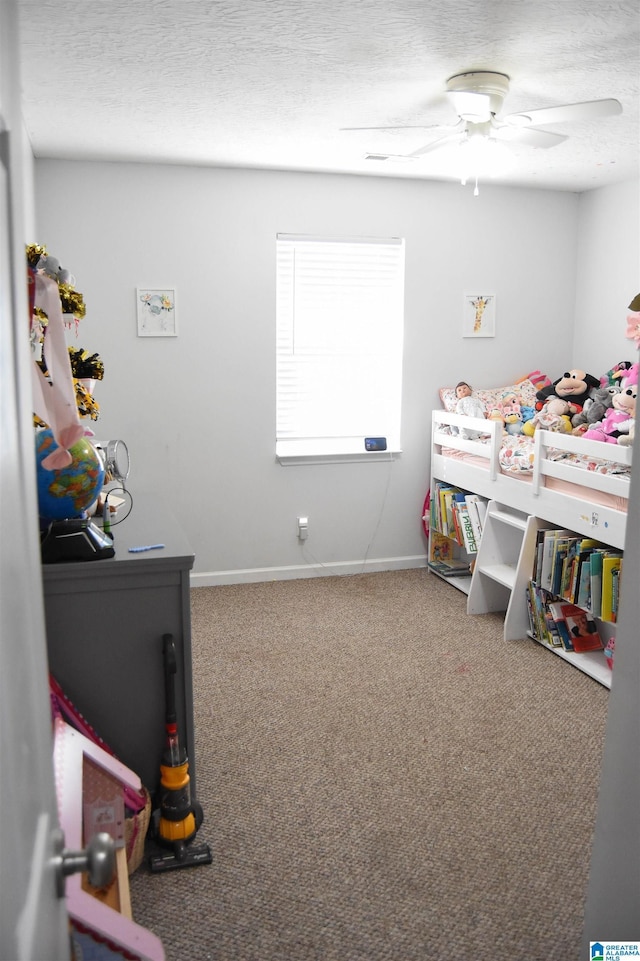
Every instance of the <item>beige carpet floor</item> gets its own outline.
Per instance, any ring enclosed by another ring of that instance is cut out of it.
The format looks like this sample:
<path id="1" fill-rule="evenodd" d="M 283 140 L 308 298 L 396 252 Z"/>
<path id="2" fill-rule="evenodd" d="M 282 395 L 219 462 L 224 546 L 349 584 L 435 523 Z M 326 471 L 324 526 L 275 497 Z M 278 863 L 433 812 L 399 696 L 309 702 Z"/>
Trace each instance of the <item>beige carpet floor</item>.
<path id="1" fill-rule="evenodd" d="M 143 867 L 130 878 L 134 918 L 162 937 L 168 961 L 478 961 L 578 961 L 608 697 L 608 690 L 532 641 L 503 642 L 501 615 L 466 616 L 464 594 L 424 570 L 196 589 L 192 591 L 193 655 L 198 797 L 206 816 L 197 838 L 212 846 L 213 865 L 153 876 Z"/>

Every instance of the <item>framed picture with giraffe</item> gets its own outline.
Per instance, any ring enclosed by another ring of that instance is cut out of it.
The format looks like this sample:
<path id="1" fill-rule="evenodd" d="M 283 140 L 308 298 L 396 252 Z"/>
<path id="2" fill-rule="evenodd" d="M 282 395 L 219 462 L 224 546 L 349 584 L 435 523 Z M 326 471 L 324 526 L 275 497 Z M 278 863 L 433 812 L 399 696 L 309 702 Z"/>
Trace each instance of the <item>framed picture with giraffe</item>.
<path id="1" fill-rule="evenodd" d="M 491 293 L 464 293 L 463 329 L 462 337 L 475 338 L 495 337 L 495 318 L 496 296 Z"/>

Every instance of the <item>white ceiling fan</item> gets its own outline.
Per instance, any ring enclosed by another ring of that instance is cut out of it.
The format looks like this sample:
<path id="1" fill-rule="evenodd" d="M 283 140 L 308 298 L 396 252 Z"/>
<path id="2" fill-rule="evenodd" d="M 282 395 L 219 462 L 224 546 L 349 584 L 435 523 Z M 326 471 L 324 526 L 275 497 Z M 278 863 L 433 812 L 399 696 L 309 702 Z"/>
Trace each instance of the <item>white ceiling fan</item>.
<path id="1" fill-rule="evenodd" d="M 567 136 L 538 128 L 552 124 L 595 120 L 620 114 L 623 108 L 617 99 L 605 99 L 533 109 L 500 117 L 500 112 L 509 89 L 510 78 L 506 74 L 490 71 L 471 71 L 453 75 L 447 82 L 446 89 L 458 118 L 456 123 L 448 125 L 400 125 L 384 127 L 342 128 L 346 130 L 375 130 L 436 129 L 451 131 L 408 154 L 368 154 L 370 159 L 413 160 L 454 143 L 464 144 L 474 138 L 523 144 L 538 148 L 549 148 L 567 140 Z"/>

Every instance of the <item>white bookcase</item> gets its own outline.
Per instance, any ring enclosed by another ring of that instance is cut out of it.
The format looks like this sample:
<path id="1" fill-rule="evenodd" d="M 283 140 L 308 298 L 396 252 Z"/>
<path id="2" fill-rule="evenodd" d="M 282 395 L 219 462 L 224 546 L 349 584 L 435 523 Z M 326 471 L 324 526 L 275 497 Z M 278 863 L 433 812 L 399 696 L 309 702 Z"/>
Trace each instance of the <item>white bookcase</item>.
<path id="1" fill-rule="evenodd" d="M 610 688 L 612 675 L 602 651 L 578 653 L 547 645 L 531 633 L 526 594 L 534 567 L 538 530 L 559 527 L 533 515 L 528 515 L 494 501 L 489 501 L 481 539 L 471 576 L 444 577 L 457 589 L 467 594 L 467 614 L 474 615 L 504 611 L 504 640 L 515 640 L 530 637 L 605 686 Z"/>

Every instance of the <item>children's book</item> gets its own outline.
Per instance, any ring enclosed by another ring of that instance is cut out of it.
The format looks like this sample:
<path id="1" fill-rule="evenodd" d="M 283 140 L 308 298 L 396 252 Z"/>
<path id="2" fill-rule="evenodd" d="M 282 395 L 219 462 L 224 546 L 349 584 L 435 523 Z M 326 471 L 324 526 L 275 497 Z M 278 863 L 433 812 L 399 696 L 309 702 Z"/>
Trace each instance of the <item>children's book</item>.
<path id="1" fill-rule="evenodd" d="M 601 613 L 602 583 L 602 577 L 603 551 L 596 548 L 591 554 L 589 560 L 590 566 L 591 588 L 591 593 L 589 609 L 594 616 L 599 617 Z"/>
<path id="2" fill-rule="evenodd" d="M 559 601 L 551 601 L 548 606 L 555 623 L 558 634 L 563 648 L 568 651 L 573 651 L 574 649 L 571 635 L 562 610 L 563 603 Z"/>
<path id="3" fill-rule="evenodd" d="M 602 601 L 601 618 L 606 621 L 615 621 L 614 608 L 614 578 L 620 575 L 614 575 L 614 570 L 620 572 L 622 565 L 622 556 L 618 554 L 606 553 L 603 558 L 602 581 Z"/>
<path id="4" fill-rule="evenodd" d="M 566 623 L 574 651 L 583 652 L 602 649 L 604 645 L 599 634 L 595 623 L 590 614 L 575 605 L 563 603 L 561 607 L 563 617 Z"/>
<path id="5" fill-rule="evenodd" d="M 465 499 L 477 546 L 479 545 L 482 532 L 482 525 L 480 520 L 480 516 L 478 512 L 478 506 L 479 496 L 471 493 L 466 495 Z"/>
<path id="6" fill-rule="evenodd" d="M 558 537 L 564 537 L 568 536 L 572 533 L 567 530 L 547 530 L 544 537 L 543 548 L 542 568 L 539 580 L 539 587 L 550 592 L 552 587 L 553 571 L 553 563 L 555 555 L 555 543 Z"/>
<path id="7" fill-rule="evenodd" d="M 476 553 L 478 548 L 474 533 L 472 524 L 468 508 L 465 502 L 458 502 L 459 517 L 463 540 L 463 545 L 467 553 Z"/>
<path id="8" fill-rule="evenodd" d="M 547 533 L 547 529 L 543 528 L 537 531 L 536 538 L 536 549 L 534 561 L 534 566 L 532 578 L 536 584 L 540 584 L 540 579 L 542 572 L 544 545 L 545 537 Z"/>
<path id="9" fill-rule="evenodd" d="M 431 530 L 429 538 L 429 560 L 436 563 L 451 561 L 454 556 L 454 545 L 450 539 L 437 531 Z"/>

